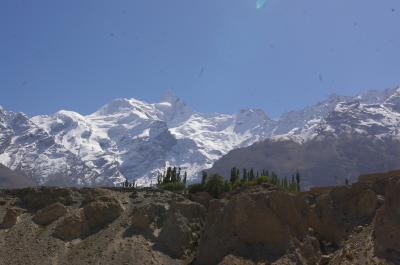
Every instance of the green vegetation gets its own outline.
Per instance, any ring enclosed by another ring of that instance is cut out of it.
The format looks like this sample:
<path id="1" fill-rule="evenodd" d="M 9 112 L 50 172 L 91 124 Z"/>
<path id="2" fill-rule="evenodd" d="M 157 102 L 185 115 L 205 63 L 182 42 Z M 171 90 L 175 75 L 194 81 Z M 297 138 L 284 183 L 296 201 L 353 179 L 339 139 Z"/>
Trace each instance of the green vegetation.
<path id="1" fill-rule="evenodd" d="M 199 192 L 207 192 L 215 198 L 220 198 L 223 193 L 231 191 L 243 186 L 253 186 L 265 184 L 275 186 L 282 190 L 294 193 L 300 192 L 300 183 L 301 179 L 300 174 L 298 171 L 289 179 L 286 177 L 280 178 L 274 171 L 270 174 L 268 170 L 256 171 L 253 168 L 249 169 L 243 168 L 241 175 L 241 170 L 235 166 L 231 170 L 229 180 L 225 180 L 223 176 L 216 174 L 209 176 L 206 171 L 202 172 L 201 182 L 187 186 L 186 187 L 187 177 L 186 171 L 182 175 L 181 168 L 173 167 L 168 167 L 167 170 L 157 176 L 157 187 L 171 191 L 184 193 L 186 191 L 192 194 Z"/>
<path id="2" fill-rule="evenodd" d="M 131 182 L 129 182 L 126 178 L 125 182 L 122 183 L 122 188 L 126 188 L 124 189 L 130 188 L 134 188 L 135 186 L 135 181 Z"/>
<path id="3" fill-rule="evenodd" d="M 202 174 L 202 182 L 198 184 L 194 184 L 190 185 L 188 189 L 189 193 L 203 192 L 207 192 L 212 196 L 215 198 L 219 198 L 224 192 L 229 192 L 232 188 L 232 186 L 229 181 L 223 179 L 225 178 L 217 174 L 213 174 L 209 178 L 207 172 L 203 171 Z"/>
<path id="4" fill-rule="evenodd" d="M 301 188 L 300 187 L 301 176 L 297 170 L 296 175 L 292 175 L 291 181 L 287 177 L 281 178 L 273 171 L 270 175 L 268 170 L 262 170 L 260 175 L 259 170 L 255 175 L 253 168 L 249 170 L 245 168 L 242 171 L 242 178 L 240 179 L 239 173 L 239 169 L 234 166 L 231 170 L 231 174 L 230 181 L 231 189 L 234 189 L 240 186 L 247 185 L 251 186 L 258 185 L 265 183 L 276 186 L 281 189 L 290 192 L 300 192 Z"/>
<path id="5" fill-rule="evenodd" d="M 167 170 L 162 173 L 159 173 L 157 177 L 157 186 L 160 188 L 171 191 L 176 192 L 181 192 L 185 191 L 186 187 L 187 178 L 187 174 L 186 170 L 182 175 L 182 172 L 180 167 L 168 167 Z"/>

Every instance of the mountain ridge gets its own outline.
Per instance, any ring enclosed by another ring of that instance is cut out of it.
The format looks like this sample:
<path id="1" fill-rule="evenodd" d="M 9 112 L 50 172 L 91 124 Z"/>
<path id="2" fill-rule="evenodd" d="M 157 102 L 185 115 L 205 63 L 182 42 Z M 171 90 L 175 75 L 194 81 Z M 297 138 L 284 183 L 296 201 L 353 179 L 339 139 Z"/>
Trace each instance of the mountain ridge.
<path id="1" fill-rule="evenodd" d="M 378 136 L 377 131 L 389 137 L 399 137 L 399 125 L 400 87 L 380 91 L 372 90 L 352 97 L 332 95 L 326 100 L 300 110 L 288 112 L 277 119 L 271 119 L 262 109 L 242 109 L 236 114 L 204 114 L 194 111 L 170 91 L 165 94 L 162 101 L 158 103 L 149 103 L 135 99 L 115 99 L 87 116 L 72 111 L 62 110 L 52 115 L 38 115 L 30 118 L 22 113 L 9 112 L 0 107 L 0 162 L 13 169 L 18 169 L 37 180 L 38 184 L 57 183 L 59 177 L 63 185 L 86 186 L 115 185 L 127 179 L 136 181 L 138 185 L 149 185 L 155 182 L 156 173 L 168 166 L 179 166 L 188 171 L 188 175 L 194 179 L 200 171 L 211 167 L 213 163 L 233 149 L 245 147 L 266 139 L 288 139 L 304 142 L 334 128 L 339 134 L 345 131 L 346 126 L 357 124 L 359 130 L 364 130 L 368 134 Z M 345 114 L 350 111 L 350 115 Z"/>

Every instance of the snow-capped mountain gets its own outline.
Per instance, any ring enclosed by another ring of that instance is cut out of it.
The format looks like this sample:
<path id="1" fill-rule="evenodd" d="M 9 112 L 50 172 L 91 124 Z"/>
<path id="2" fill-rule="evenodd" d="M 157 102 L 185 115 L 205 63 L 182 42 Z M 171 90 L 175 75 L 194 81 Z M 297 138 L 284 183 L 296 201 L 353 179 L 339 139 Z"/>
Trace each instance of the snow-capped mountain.
<path id="1" fill-rule="evenodd" d="M 52 115 L 35 116 L 30 119 L 23 114 L 1 110 L 0 117 L 0 162 L 13 169 L 19 169 L 36 179 L 39 184 L 53 183 L 71 185 L 108 185 L 122 182 L 126 179 L 135 180 L 140 185 L 147 185 L 154 181 L 157 173 L 169 165 L 182 167 L 187 171 L 189 176 L 194 176 L 203 169 L 211 167 L 213 162 L 232 149 L 251 144 L 268 136 L 275 123 L 261 110 L 242 110 L 238 115 L 212 114 L 204 114 L 193 111 L 169 91 L 159 103 L 148 103 L 133 99 L 117 99 L 102 107 L 92 114 L 84 116 L 75 112 L 62 110 Z"/>
<path id="2" fill-rule="evenodd" d="M 314 117 L 306 122 L 302 127 L 293 129 L 285 135 L 274 136 L 275 139 L 288 138 L 301 142 L 304 142 L 316 137 L 328 134 L 337 136 L 357 134 L 382 138 L 390 137 L 394 139 L 400 140 L 400 88 L 395 88 L 382 91 L 369 91 L 361 95 L 340 101 L 334 106 L 332 110 L 323 115 Z"/>
<path id="3" fill-rule="evenodd" d="M 18 169 L 42 184 L 89 185 L 110 185 L 120 183 L 126 179 L 135 180 L 140 185 L 147 185 L 154 181 L 157 172 L 169 165 L 182 167 L 188 171 L 188 176 L 194 178 L 202 170 L 211 167 L 215 161 L 233 149 L 248 146 L 258 141 L 270 138 L 279 139 L 291 138 L 301 142 L 328 132 L 334 132 L 338 135 L 344 132 L 371 134 L 380 137 L 399 135 L 400 89 L 396 88 L 382 91 L 370 91 L 354 97 L 331 96 L 327 100 L 299 111 L 292 111 L 275 120 L 268 117 L 261 109 L 245 109 L 234 115 L 222 114 L 203 114 L 192 110 L 182 101 L 171 93 L 166 93 L 160 103 L 149 103 L 133 99 L 117 99 L 107 104 L 92 114 L 84 116 L 75 112 L 62 110 L 52 115 L 45 115 L 29 118 L 21 113 L 10 112 L 0 109 L 0 162 L 12 169 Z"/>
<path id="4" fill-rule="evenodd" d="M 232 167 L 251 168 L 257 171 L 265 169 L 272 170 L 282 177 L 287 176 L 289 177 L 298 170 L 302 176 L 302 185 L 305 189 L 315 186 L 320 186 L 344 184 L 346 179 L 353 181 L 361 174 L 393 170 L 400 168 L 400 88 L 395 88 L 382 91 L 370 91 L 354 97 L 331 97 L 326 101 L 307 108 L 303 110 L 286 114 L 278 122 L 275 132 L 284 124 L 288 130 L 293 127 L 290 131 L 283 134 L 275 135 L 264 141 L 255 143 L 250 146 L 233 150 L 214 163 L 212 168 L 207 171 L 211 173 L 217 173 L 227 176 Z M 288 117 L 293 118 L 293 123 L 288 122 Z"/>

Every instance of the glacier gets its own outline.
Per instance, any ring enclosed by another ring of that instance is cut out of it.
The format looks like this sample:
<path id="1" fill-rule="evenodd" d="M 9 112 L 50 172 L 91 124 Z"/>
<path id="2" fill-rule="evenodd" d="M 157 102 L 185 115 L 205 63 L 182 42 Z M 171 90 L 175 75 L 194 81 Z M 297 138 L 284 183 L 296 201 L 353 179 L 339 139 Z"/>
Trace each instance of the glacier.
<path id="1" fill-rule="evenodd" d="M 377 137 L 399 137 L 400 103 L 400 88 L 370 91 L 354 96 L 343 96 L 333 95 L 323 101 L 300 110 L 288 112 L 277 119 L 270 118 L 262 109 L 244 109 L 235 114 L 205 114 L 194 111 L 169 90 L 159 103 L 150 103 L 135 99 L 115 99 L 88 116 L 71 111 L 62 110 L 52 115 L 44 115 L 29 117 L 22 113 L 17 113 L 0 108 L 0 162 L 14 170 L 21 171 L 41 185 L 92 186 L 104 186 L 117 185 L 127 179 L 141 186 L 147 186 L 155 183 L 157 173 L 169 166 L 179 166 L 188 173 L 189 181 L 195 181 L 202 170 L 212 167 L 213 163 L 233 149 L 249 146 L 256 142 L 271 138 L 276 140 L 288 138 L 303 142 L 327 132 L 335 132 L 339 135 L 344 132 L 371 134 Z"/>

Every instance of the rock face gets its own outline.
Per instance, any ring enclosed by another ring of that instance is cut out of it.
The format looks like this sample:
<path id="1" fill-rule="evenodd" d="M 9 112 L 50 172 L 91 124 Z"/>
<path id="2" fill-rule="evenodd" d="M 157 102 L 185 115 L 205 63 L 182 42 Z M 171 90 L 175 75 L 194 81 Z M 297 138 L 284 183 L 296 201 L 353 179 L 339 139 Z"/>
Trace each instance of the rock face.
<path id="1" fill-rule="evenodd" d="M 150 203 L 152 204 L 142 205 L 134 208 L 134 211 L 132 215 L 131 221 L 131 225 L 135 228 L 146 230 L 149 229 L 156 229 L 161 227 L 161 225 L 165 218 L 168 209 L 166 203 Z"/>
<path id="2" fill-rule="evenodd" d="M 18 217 L 21 213 L 22 212 L 21 209 L 15 208 L 8 208 L 1 224 L 0 223 L 0 228 L 3 229 L 7 229 L 13 227 L 17 222 Z"/>
<path id="3" fill-rule="evenodd" d="M 112 197 L 103 197 L 99 197 L 85 206 L 74 211 L 68 216 L 64 218 L 61 222 L 55 229 L 54 235 L 66 241 L 72 240 L 82 236 L 86 236 L 92 233 L 113 221 L 120 216 L 123 210 L 120 202 L 116 199 Z"/>
<path id="4" fill-rule="evenodd" d="M 203 225 L 206 214 L 205 207 L 197 203 L 185 201 L 187 202 L 177 202 L 172 204 L 165 221 L 163 224 L 157 243 L 163 249 L 173 258 L 177 258 L 188 255 L 194 251 L 197 242 L 200 237 L 200 229 Z"/>
<path id="5" fill-rule="evenodd" d="M 288 249 L 298 249 L 298 256 L 294 259 L 301 260 L 305 260 L 311 264 L 318 261 L 319 247 L 314 244 L 316 239 L 307 234 L 307 223 L 302 215 L 301 208 L 305 203 L 299 200 L 296 197 L 280 191 L 273 191 L 256 189 L 251 191 L 238 194 L 227 200 L 215 200 L 210 203 L 206 227 L 199 247 L 197 259 L 197 264 L 216 264 L 222 260 L 227 254 L 232 254 L 253 259 L 269 260 L 273 260 L 285 254 Z M 303 251 L 307 249 L 312 251 Z"/>
<path id="6" fill-rule="evenodd" d="M 340 187 L 318 194 L 318 189 L 311 190 L 306 199 L 310 205 L 308 212 L 309 225 L 314 228 L 315 231 L 321 239 L 334 243 L 336 246 L 340 246 L 342 241 L 351 233 L 354 227 L 370 223 L 378 206 L 377 195 L 366 183 L 360 182 L 348 187 Z"/>
<path id="7" fill-rule="evenodd" d="M 161 250 L 174 258 L 190 257 L 195 251 L 204 223 L 206 215 L 206 208 L 201 204 L 187 200 L 180 196 L 171 201 L 171 199 L 164 200 L 166 193 L 161 193 L 150 202 L 146 201 L 143 197 L 135 195 L 135 199 L 138 203 L 133 209 L 133 213 L 131 217 L 131 222 L 132 228 L 140 230 L 137 232 L 152 233 L 156 248 Z"/>
<path id="8" fill-rule="evenodd" d="M 18 190 L 11 191 L 11 194 L 19 199 L 19 205 L 23 208 L 25 208 L 30 211 L 36 211 L 57 202 L 61 203 L 65 205 L 69 205 L 74 202 L 75 190 L 73 189 L 68 189 L 49 187 L 35 187 L 33 188 L 29 188 Z"/>
<path id="9" fill-rule="evenodd" d="M 383 206 L 379 209 L 377 213 L 374 221 L 375 239 L 375 250 L 377 255 L 388 259 L 396 264 L 400 264 L 400 179 L 393 182 L 393 185 L 388 185 L 386 189 L 385 202 Z"/>
<path id="10" fill-rule="evenodd" d="M 240 261 L 244 264 L 262 262 L 277 264 L 361 264 L 369 260 L 379 264 L 399 263 L 400 223 L 397 213 L 399 208 L 400 200 L 399 196 L 400 172 L 391 172 L 384 174 L 360 176 L 360 181 L 350 186 L 337 187 L 315 188 L 308 192 L 293 195 L 269 188 L 251 187 L 226 195 L 224 199 L 211 201 L 208 210 L 207 220 L 196 258 L 196 264 L 214 264 L 230 262 L 234 264 Z"/>
<path id="11" fill-rule="evenodd" d="M 54 264 L 65 265 L 98 264 L 102 265 L 115 264 L 174 265 L 186 264 L 193 260 L 204 223 L 206 212 L 205 207 L 200 204 L 190 201 L 181 195 L 161 190 L 153 189 L 128 190 L 114 189 L 32 188 L 19 190 L 0 190 L 0 221 L 3 225 L 0 229 L 0 265 L 17 264 Z"/>
<path id="12" fill-rule="evenodd" d="M 38 224 L 43 225 L 47 225 L 55 221 L 61 217 L 66 214 L 67 210 L 65 206 L 59 202 L 55 202 L 57 203 L 52 204 L 45 208 L 38 211 L 33 218 L 33 221 Z"/>
<path id="13" fill-rule="evenodd" d="M 112 197 L 100 197 L 95 201 L 90 203 L 83 208 L 83 213 L 87 222 L 88 229 L 94 230 L 100 228 L 105 225 L 111 222 L 120 216 L 123 209 L 120 202 L 116 199 Z"/>
<path id="14" fill-rule="evenodd" d="M 57 237 L 65 241 L 69 241 L 78 238 L 82 235 L 86 233 L 88 230 L 88 228 L 84 218 L 83 211 L 79 210 L 66 217 L 59 223 L 55 229 L 54 234 Z"/>

